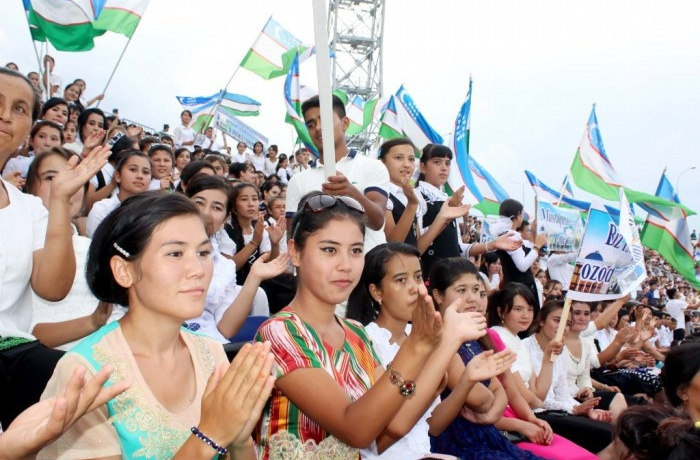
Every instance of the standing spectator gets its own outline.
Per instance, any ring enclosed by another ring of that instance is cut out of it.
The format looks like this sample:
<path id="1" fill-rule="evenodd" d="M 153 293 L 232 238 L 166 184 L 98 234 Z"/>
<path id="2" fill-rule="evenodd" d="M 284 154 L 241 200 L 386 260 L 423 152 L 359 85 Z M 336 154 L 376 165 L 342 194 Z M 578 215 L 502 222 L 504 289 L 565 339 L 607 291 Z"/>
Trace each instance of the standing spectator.
<path id="1" fill-rule="evenodd" d="M 264 171 L 265 167 L 265 154 L 263 153 L 264 147 L 262 143 L 258 141 L 254 143 L 253 149 L 253 153 L 247 155 L 246 160 L 252 164 L 255 167 L 256 171 Z"/>
<path id="2" fill-rule="evenodd" d="M 174 140 L 177 147 L 186 147 L 192 153 L 194 149 L 195 131 L 190 126 L 192 119 L 192 113 L 188 110 L 183 110 L 181 113 L 181 125 L 175 128 L 174 133 Z"/>
<path id="3" fill-rule="evenodd" d="M 278 154 L 278 145 L 273 144 L 268 147 L 267 157 L 265 160 L 265 166 L 263 170 L 265 176 L 269 176 L 277 172 L 277 168 L 278 160 L 277 156 Z"/>
<path id="4" fill-rule="evenodd" d="M 677 324 L 674 333 L 674 340 L 684 340 L 686 333 L 686 328 L 685 313 L 687 309 L 696 310 L 699 305 L 689 305 L 687 301 L 680 299 L 680 292 L 675 288 L 671 288 L 666 291 L 669 299 L 664 308 L 669 315 L 676 320 Z"/>

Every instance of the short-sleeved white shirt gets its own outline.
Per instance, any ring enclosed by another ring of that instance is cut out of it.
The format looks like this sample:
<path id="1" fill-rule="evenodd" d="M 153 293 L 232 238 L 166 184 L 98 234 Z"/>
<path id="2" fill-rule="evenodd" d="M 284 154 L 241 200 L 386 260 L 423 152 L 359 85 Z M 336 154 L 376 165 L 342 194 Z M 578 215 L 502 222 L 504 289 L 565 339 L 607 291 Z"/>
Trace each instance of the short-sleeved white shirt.
<path id="1" fill-rule="evenodd" d="M 351 151 L 348 155 L 336 163 L 337 170 L 347 177 L 351 184 L 365 194 L 371 191 L 376 191 L 388 197 L 388 191 L 390 182 L 388 171 L 381 161 L 369 158 Z M 286 217 L 292 218 L 295 213 L 302 198 L 308 193 L 314 191 L 321 191 L 323 182 L 326 182 L 323 166 L 319 163 L 318 167 L 305 170 L 292 176 L 288 184 L 286 198 Z M 365 252 L 386 241 L 383 225 L 379 230 L 366 229 L 365 236 Z"/>
<path id="2" fill-rule="evenodd" d="M 102 175 L 104 179 L 104 184 L 106 185 L 110 184 L 114 175 L 115 171 L 115 167 L 111 163 L 107 163 L 101 170 Z M 98 187 L 97 174 L 91 178 L 89 182 L 96 188 Z"/>
<path id="3" fill-rule="evenodd" d="M 120 205 L 120 201 L 116 193 L 110 197 L 99 201 L 95 203 L 88 216 L 86 226 L 86 230 L 89 238 L 93 237 L 94 233 L 101 222 L 115 209 Z"/>
<path id="4" fill-rule="evenodd" d="M 32 318 L 30 281 L 33 265 L 33 253 L 44 246 L 48 217 L 48 212 L 39 198 L 21 193 L 15 186 L 1 179 L 0 185 L 6 189 L 10 203 L 7 207 L 0 208 L 0 336 L 8 336 L 34 338 L 28 333 Z"/>
<path id="5" fill-rule="evenodd" d="M 258 171 L 264 172 L 266 159 L 264 153 L 259 156 L 253 153 L 246 154 L 246 161 L 250 162 L 255 168 L 257 172 Z"/>
<path id="6" fill-rule="evenodd" d="M 183 147 L 187 148 L 190 152 L 194 152 L 194 145 L 188 145 L 184 146 L 183 143 L 184 142 L 194 141 L 196 135 L 194 130 L 190 127 L 182 125 L 175 127 L 174 134 L 174 140 L 177 147 Z"/>

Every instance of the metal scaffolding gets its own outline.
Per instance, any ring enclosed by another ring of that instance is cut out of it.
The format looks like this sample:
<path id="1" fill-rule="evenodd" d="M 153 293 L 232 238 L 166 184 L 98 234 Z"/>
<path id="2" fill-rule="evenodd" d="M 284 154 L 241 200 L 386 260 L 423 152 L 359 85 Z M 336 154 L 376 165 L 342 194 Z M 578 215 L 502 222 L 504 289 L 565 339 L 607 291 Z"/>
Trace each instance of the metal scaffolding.
<path id="1" fill-rule="evenodd" d="M 333 88 L 345 91 L 351 100 L 357 94 L 367 101 L 383 95 L 382 79 L 383 75 L 382 56 L 382 48 L 385 0 L 330 0 L 329 5 L 328 30 L 334 55 L 332 63 Z M 377 140 L 379 125 L 376 120 L 366 130 L 348 139 L 348 145 L 366 153 Z"/>

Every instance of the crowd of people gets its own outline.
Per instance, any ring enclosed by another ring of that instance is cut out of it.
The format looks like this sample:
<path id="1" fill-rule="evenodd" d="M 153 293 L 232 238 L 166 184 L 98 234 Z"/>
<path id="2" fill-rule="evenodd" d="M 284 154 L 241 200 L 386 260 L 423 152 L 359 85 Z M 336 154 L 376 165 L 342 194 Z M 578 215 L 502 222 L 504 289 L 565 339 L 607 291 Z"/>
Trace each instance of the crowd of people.
<path id="1" fill-rule="evenodd" d="M 0 459 L 194 459 L 198 458 L 325 459 L 691 459 L 700 452 L 700 341 L 697 337 L 699 298 L 652 253 L 646 253 L 650 277 L 633 296 L 605 302 L 573 302 L 562 341 L 556 338 L 572 268 L 571 254 L 546 252 L 546 235 L 532 233 L 521 203 L 508 199 L 499 206 L 506 227 L 487 242 L 479 242 L 481 223 L 462 202 L 464 188 L 448 194 L 445 187 L 454 153 L 446 146 L 431 144 L 419 151 L 407 138 L 382 143 L 374 160 L 347 147 L 345 132 L 349 123 L 342 100 L 333 98 L 333 131 L 337 173 L 325 178 L 321 159 L 301 149 L 288 156 L 273 146 L 218 143 L 211 129 L 199 134 L 191 128 L 192 114 L 185 109 L 173 134 L 146 132 L 81 100 L 85 82 L 61 89 L 49 60 L 45 80 L 0 67 L 0 274 L 0 422 Z M 315 97 L 303 102 L 302 115 L 315 145 L 322 151 L 319 99 Z M 242 332 L 252 324 L 256 330 L 253 341 Z"/>

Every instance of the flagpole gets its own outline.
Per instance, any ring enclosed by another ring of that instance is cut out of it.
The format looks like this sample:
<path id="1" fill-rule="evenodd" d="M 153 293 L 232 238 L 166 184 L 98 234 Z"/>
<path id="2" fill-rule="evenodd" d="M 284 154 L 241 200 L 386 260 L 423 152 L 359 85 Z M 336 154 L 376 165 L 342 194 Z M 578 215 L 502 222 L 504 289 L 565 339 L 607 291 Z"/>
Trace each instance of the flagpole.
<path id="1" fill-rule="evenodd" d="M 122 59 L 132 40 L 132 38 L 130 37 L 122 51 L 119 57 L 113 70 L 110 75 L 106 84 L 101 94 L 105 94 L 111 82 Z M 101 101 L 99 99 L 95 108 L 99 108 Z"/>
<path id="2" fill-rule="evenodd" d="M 218 98 L 216 102 L 212 107 L 208 114 L 206 115 L 205 119 L 205 123 L 201 125 L 198 134 L 201 134 L 204 130 L 205 126 L 209 124 L 208 122 L 212 117 L 215 112 L 221 104 L 226 93 L 228 88 L 236 74 L 240 68 L 240 63 L 236 68 L 227 82 L 223 90 L 221 90 Z"/>
<path id="3" fill-rule="evenodd" d="M 569 180 L 570 172 L 565 176 L 565 179 L 560 190 L 560 192 L 558 200 L 556 206 L 557 208 L 560 207 L 562 198 L 568 184 Z"/>
<path id="4" fill-rule="evenodd" d="M 325 0 L 312 0 L 314 24 L 315 48 L 321 51 L 316 53 L 317 65 L 317 76 L 320 107 L 320 113 L 323 147 L 323 153 L 322 158 L 324 167 L 325 177 L 327 178 L 336 174 L 336 164 L 334 142 L 332 100 L 330 74 L 330 60 L 329 53 L 326 51 L 328 46 L 328 34 L 326 28 L 326 23 L 327 17 Z"/>
<path id="5" fill-rule="evenodd" d="M 35 55 L 37 60 L 39 71 L 42 74 L 44 73 L 43 70 L 40 56 L 36 46 L 36 42 L 35 41 L 31 35 L 31 24 L 30 26 L 28 15 L 25 15 L 25 20 L 26 18 L 28 28 L 30 32 L 30 39 L 32 43 L 35 53 Z M 42 76 L 41 80 L 42 78 L 43 80 L 43 75 Z"/>

